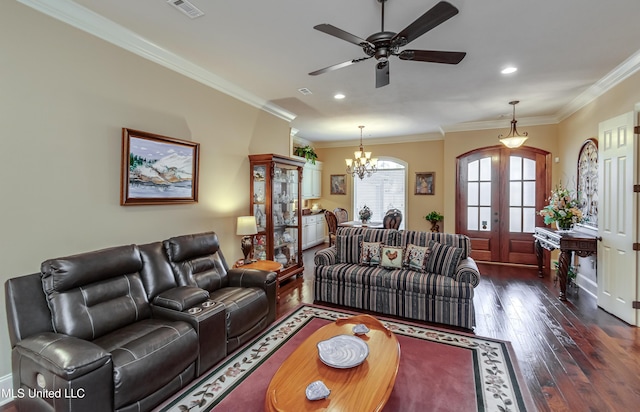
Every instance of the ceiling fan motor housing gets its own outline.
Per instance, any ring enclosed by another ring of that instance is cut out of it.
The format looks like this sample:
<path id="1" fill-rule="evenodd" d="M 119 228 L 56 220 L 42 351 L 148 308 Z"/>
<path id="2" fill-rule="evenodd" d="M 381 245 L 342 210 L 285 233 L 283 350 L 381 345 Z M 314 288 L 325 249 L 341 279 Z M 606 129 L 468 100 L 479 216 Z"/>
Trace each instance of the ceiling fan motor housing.
<path id="1" fill-rule="evenodd" d="M 375 57 L 379 61 L 387 61 L 391 55 L 397 54 L 398 50 L 398 46 L 395 46 L 392 42 L 392 40 L 397 33 L 387 31 L 379 32 L 372 35 L 367 38 L 367 42 L 374 45 L 373 49 L 369 46 L 363 46 L 363 50 L 369 55 Z"/>

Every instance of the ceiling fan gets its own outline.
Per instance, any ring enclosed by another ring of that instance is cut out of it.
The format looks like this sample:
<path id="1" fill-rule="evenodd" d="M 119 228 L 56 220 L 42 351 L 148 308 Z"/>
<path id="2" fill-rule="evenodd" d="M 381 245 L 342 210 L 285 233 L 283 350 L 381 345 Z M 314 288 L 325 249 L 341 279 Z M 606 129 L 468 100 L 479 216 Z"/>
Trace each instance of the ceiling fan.
<path id="1" fill-rule="evenodd" d="M 370 35 L 366 40 L 344 31 L 330 24 L 320 24 L 313 27 L 315 29 L 354 44 L 361 47 L 367 56 L 337 64 L 309 73 L 309 75 L 317 75 L 345 67 L 375 57 L 378 62 L 376 66 L 376 88 L 382 87 L 389 84 L 389 56 L 396 56 L 404 60 L 451 64 L 457 64 L 466 56 L 465 52 L 421 50 L 398 50 L 402 47 L 456 15 L 459 11 L 456 7 L 445 1 L 441 1 L 400 32 L 396 33 L 384 30 L 384 5 L 387 0 L 377 0 L 382 6 L 382 18 L 381 31 Z"/>

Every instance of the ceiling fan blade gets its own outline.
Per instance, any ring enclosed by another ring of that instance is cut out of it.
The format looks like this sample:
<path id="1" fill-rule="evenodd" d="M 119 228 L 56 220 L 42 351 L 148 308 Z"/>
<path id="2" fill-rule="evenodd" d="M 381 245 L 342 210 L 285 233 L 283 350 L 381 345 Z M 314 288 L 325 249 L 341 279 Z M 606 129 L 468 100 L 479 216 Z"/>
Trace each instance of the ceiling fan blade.
<path id="1" fill-rule="evenodd" d="M 331 71 L 346 67 L 353 64 L 354 64 L 368 59 L 372 57 L 365 57 L 363 58 L 355 59 L 344 62 L 337 64 L 336 64 L 308 73 L 313 76 L 322 74 Z"/>
<path id="2" fill-rule="evenodd" d="M 341 39 L 351 43 L 362 47 L 366 45 L 373 47 L 369 42 L 361 38 L 349 33 L 334 26 L 329 24 L 320 24 L 313 27 L 317 30 Z"/>
<path id="3" fill-rule="evenodd" d="M 390 80 L 389 73 L 389 62 L 388 61 L 382 62 L 377 63 L 376 68 L 376 88 L 384 87 L 389 84 Z"/>
<path id="4" fill-rule="evenodd" d="M 395 35 L 392 41 L 398 40 L 398 45 L 403 46 L 407 44 L 456 15 L 459 11 L 456 7 L 445 1 L 441 1 L 399 33 Z"/>
<path id="5" fill-rule="evenodd" d="M 466 56 L 465 52 L 440 51 L 420 50 L 405 50 L 398 54 L 399 58 L 403 60 L 421 61 L 428 62 L 450 64 L 458 64 Z"/>

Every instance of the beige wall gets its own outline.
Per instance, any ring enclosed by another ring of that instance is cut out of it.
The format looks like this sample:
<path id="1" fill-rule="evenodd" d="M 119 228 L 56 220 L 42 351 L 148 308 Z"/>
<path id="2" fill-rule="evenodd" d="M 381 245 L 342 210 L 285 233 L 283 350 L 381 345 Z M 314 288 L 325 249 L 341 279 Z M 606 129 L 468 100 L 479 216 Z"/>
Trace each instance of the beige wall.
<path id="1" fill-rule="evenodd" d="M 286 154 L 289 150 L 289 123 L 264 112 L 14 2 L 2 1 L 0 5 L 0 119 L 1 130 L 0 167 L 2 201 L 0 205 L 0 258 L 3 268 L 0 278 L 2 282 L 11 277 L 39 271 L 40 262 L 49 258 L 123 244 L 156 241 L 175 235 L 211 230 L 219 232 L 227 259 L 232 260 L 241 255 L 239 237 L 235 235 L 235 217 L 248 212 L 249 169 L 248 154 L 264 152 Z M 199 142 L 201 146 L 199 203 L 189 205 L 124 207 L 119 205 L 121 127 L 126 127 Z M 0 377 L 10 373 L 10 355 L 3 292 L 0 311 Z"/>
<path id="2" fill-rule="evenodd" d="M 444 175 L 445 196 L 444 203 L 445 214 L 453 216 L 455 212 L 456 170 L 456 157 L 478 148 L 500 145 L 498 138 L 499 134 L 506 134 L 509 130 L 509 123 L 505 121 L 505 128 L 450 133 L 446 134 L 444 146 L 444 162 L 445 166 Z M 552 159 L 558 156 L 557 139 L 557 125 L 519 127 L 519 133 L 527 132 L 530 137 L 526 142 L 526 146 L 535 147 L 552 153 Z M 444 232 L 455 232 L 455 219 L 448 219 L 445 223 Z M 552 170 L 553 182 L 555 180 L 557 164 L 552 161 Z"/>
<path id="3" fill-rule="evenodd" d="M 408 163 L 407 207 L 405 219 L 405 228 L 415 230 L 426 230 L 431 227 L 430 223 L 424 220 L 424 216 L 432 210 L 443 212 L 444 193 L 443 154 L 444 141 L 440 140 L 435 141 L 427 141 L 378 145 L 370 145 L 365 143 L 365 149 L 372 152 L 375 157 L 388 157 L 398 159 Z M 319 159 L 323 162 L 322 183 L 322 197 L 319 201 L 325 209 L 332 210 L 336 207 L 342 207 L 348 210 L 350 219 L 357 219 L 357 210 L 355 217 L 352 205 L 353 199 L 353 180 L 352 176 L 347 176 L 347 195 L 330 195 L 330 174 L 346 174 L 345 158 L 353 158 L 353 152 L 357 150 L 357 146 L 330 148 L 317 148 Z M 414 195 L 416 172 L 435 172 L 435 195 Z M 444 213 L 446 221 L 447 213 Z"/>
<path id="4" fill-rule="evenodd" d="M 2 201 L 0 205 L 0 256 L 3 266 L 0 280 L 37 271 L 42 259 L 122 244 L 154 241 L 178 234 L 214 229 L 222 235 L 223 249 L 231 260 L 240 254 L 235 228 L 235 216 L 247 213 L 248 165 L 247 154 L 265 152 L 285 154 L 289 152 L 289 130 L 286 122 L 13 2 L 0 2 L 0 119 L 1 131 L 0 168 Z M 201 142 L 200 201 L 197 205 L 123 207 L 119 206 L 120 136 L 122 126 Z M 384 154 L 409 163 L 407 228 L 425 231 L 430 226 L 422 217 L 433 209 L 445 214 L 445 231 L 454 231 L 455 185 L 455 157 L 473 149 L 497 144 L 497 135 L 508 130 L 507 121 L 503 129 L 450 133 L 441 141 L 365 146 L 377 156 Z M 597 135 L 597 123 L 632 109 L 640 99 L 640 74 L 635 75 L 558 125 L 519 128 L 532 136 L 527 144 L 549 151 L 561 161 L 553 164 L 553 182 L 574 176 L 578 149 L 585 139 Z M 329 175 L 344 174 L 344 158 L 351 156 L 356 147 L 317 149 L 323 164 L 323 208 L 345 207 L 351 212 L 351 181 L 347 187 L 348 196 L 329 195 Z M 11 372 L 4 297 L 1 293 L 0 316 L 0 377 Z M 436 172 L 435 196 L 414 196 L 415 172 Z"/>

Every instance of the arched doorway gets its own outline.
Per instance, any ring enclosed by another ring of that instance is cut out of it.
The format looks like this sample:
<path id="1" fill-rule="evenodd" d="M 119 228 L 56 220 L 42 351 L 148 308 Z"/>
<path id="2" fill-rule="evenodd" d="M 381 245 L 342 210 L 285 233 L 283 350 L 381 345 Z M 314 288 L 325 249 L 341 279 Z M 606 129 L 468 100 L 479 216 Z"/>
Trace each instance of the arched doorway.
<path id="1" fill-rule="evenodd" d="M 481 261 L 536 265 L 533 234 L 535 226 L 543 226 L 543 219 L 536 212 L 545 206 L 551 183 L 550 153 L 536 148 L 524 147 L 516 149 L 509 149 L 502 146 L 493 146 L 472 151 L 459 156 L 457 160 L 456 215 L 456 232 L 469 236 L 472 243 L 472 258 Z"/>

